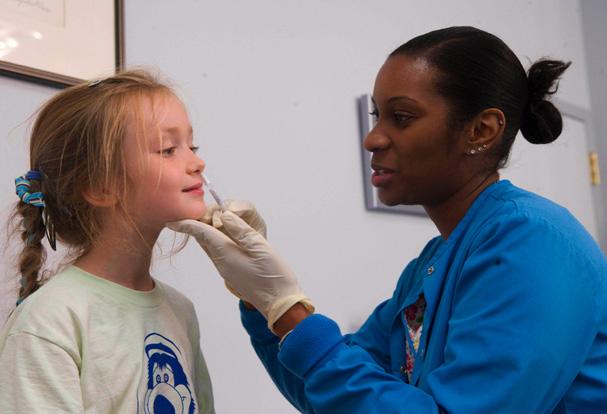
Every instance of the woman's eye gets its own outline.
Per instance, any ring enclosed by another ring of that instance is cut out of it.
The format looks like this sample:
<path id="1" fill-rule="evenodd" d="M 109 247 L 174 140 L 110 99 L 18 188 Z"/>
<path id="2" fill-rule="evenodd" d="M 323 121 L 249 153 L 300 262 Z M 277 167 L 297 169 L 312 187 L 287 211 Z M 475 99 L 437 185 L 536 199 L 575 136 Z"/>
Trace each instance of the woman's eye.
<path id="1" fill-rule="evenodd" d="M 198 152 L 199 148 L 198 146 L 193 146 L 189 148 L 191 149 L 190 150 L 195 154 Z"/>
<path id="2" fill-rule="evenodd" d="M 371 115 L 376 121 L 379 116 L 379 113 L 377 109 L 374 109 L 373 111 L 368 114 Z"/>
<path id="3" fill-rule="evenodd" d="M 399 112 L 395 112 L 394 114 L 394 118 L 397 123 L 400 124 L 405 124 L 409 122 L 413 117 L 412 115 L 405 113 Z"/>

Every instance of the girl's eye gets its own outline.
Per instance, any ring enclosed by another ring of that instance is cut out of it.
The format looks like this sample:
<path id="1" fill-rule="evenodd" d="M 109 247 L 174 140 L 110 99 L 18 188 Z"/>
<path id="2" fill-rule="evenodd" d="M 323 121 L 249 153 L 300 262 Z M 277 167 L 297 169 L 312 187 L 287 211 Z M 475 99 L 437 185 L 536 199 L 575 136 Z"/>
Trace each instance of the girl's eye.
<path id="1" fill-rule="evenodd" d="M 193 146 L 189 148 L 191 149 L 190 150 L 195 154 L 198 152 L 199 148 L 199 146 Z"/>
<path id="2" fill-rule="evenodd" d="M 377 109 L 374 109 L 373 111 L 368 114 L 371 115 L 376 121 L 379 116 L 379 113 Z"/>
<path id="3" fill-rule="evenodd" d="M 166 148 L 159 151 L 160 154 L 164 156 L 167 156 L 171 155 L 175 152 L 176 148 L 175 146 L 171 146 L 173 147 Z"/>

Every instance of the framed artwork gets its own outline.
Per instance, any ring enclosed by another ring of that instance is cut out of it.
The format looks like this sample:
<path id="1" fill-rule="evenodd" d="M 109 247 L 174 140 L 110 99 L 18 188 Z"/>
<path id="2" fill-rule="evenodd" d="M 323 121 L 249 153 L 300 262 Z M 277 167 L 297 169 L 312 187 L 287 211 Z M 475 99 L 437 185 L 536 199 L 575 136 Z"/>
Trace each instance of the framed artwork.
<path id="1" fill-rule="evenodd" d="M 419 216 L 427 216 L 425 211 L 421 205 L 408 205 L 388 206 L 382 203 L 379 199 L 376 188 L 372 186 L 371 179 L 371 153 L 365 150 L 361 144 L 373 126 L 375 121 L 371 114 L 373 111 L 373 106 L 370 94 L 366 94 L 359 97 L 359 109 L 361 133 L 360 144 L 362 159 L 363 183 L 365 198 L 365 203 L 367 210 L 394 213 L 418 215 Z"/>
<path id="2" fill-rule="evenodd" d="M 113 74 L 122 67 L 124 50 L 123 43 L 123 0 L 0 0 L 0 74 L 60 87 L 72 85 L 86 80 L 105 77 Z"/>

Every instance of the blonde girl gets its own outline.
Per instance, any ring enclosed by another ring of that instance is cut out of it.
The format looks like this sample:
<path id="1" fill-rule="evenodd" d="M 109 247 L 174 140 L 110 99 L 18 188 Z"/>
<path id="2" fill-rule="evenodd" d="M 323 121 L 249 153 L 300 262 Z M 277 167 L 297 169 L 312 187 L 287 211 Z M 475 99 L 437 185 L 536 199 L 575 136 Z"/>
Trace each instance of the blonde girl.
<path id="1" fill-rule="evenodd" d="M 200 349 L 198 323 L 193 305 L 185 296 L 150 276 L 152 249 L 165 223 L 179 219 L 201 217 L 205 211 L 201 174 L 206 164 L 196 155 L 191 124 L 184 106 L 171 89 L 144 71 L 127 71 L 106 79 L 68 88 L 49 100 L 40 111 L 32 128 L 30 151 L 30 171 L 16 179 L 16 192 L 20 199 L 13 215 L 23 244 L 18 260 L 21 283 L 18 304 L 0 333 L 0 413 L 40 412 L 69 413 L 214 413 L 209 373 Z M 74 258 L 67 267 L 44 283 L 42 272 L 46 256 L 43 241 L 45 237 L 53 250 L 56 243 L 63 244 Z"/>

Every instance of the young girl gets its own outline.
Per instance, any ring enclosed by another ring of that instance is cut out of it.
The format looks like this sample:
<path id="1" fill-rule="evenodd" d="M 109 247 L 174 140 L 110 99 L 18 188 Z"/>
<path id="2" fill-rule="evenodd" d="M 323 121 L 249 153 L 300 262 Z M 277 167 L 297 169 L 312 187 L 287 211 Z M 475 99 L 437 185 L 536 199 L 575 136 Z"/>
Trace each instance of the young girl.
<path id="1" fill-rule="evenodd" d="M 200 218 L 205 212 L 201 174 L 205 164 L 196 154 L 191 126 L 183 104 L 170 89 L 143 71 L 128 71 L 106 79 L 69 88 L 55 96 L 41 109 L 32 131 L 30 152 L 31 170 L 16 180 L 16 190 L 20 200 L 13 216 L 19 220 L 23 250 L 18 258 L 21 281 L 18 304 L 0 334 L 0 413 L 44 412 L 131 413 L 214 413 L 210 379 L 200 347 L 198 322 L 192 303 L 176 290 L 152 278 L 149 272 L 153 246 L 166 222 L 187 218 Z M 76 257 L 69 266 L 42 285 L 41 269 L 46 258 L 42 242 L 46 237 L 53 250 L 57 239 Z"/>

